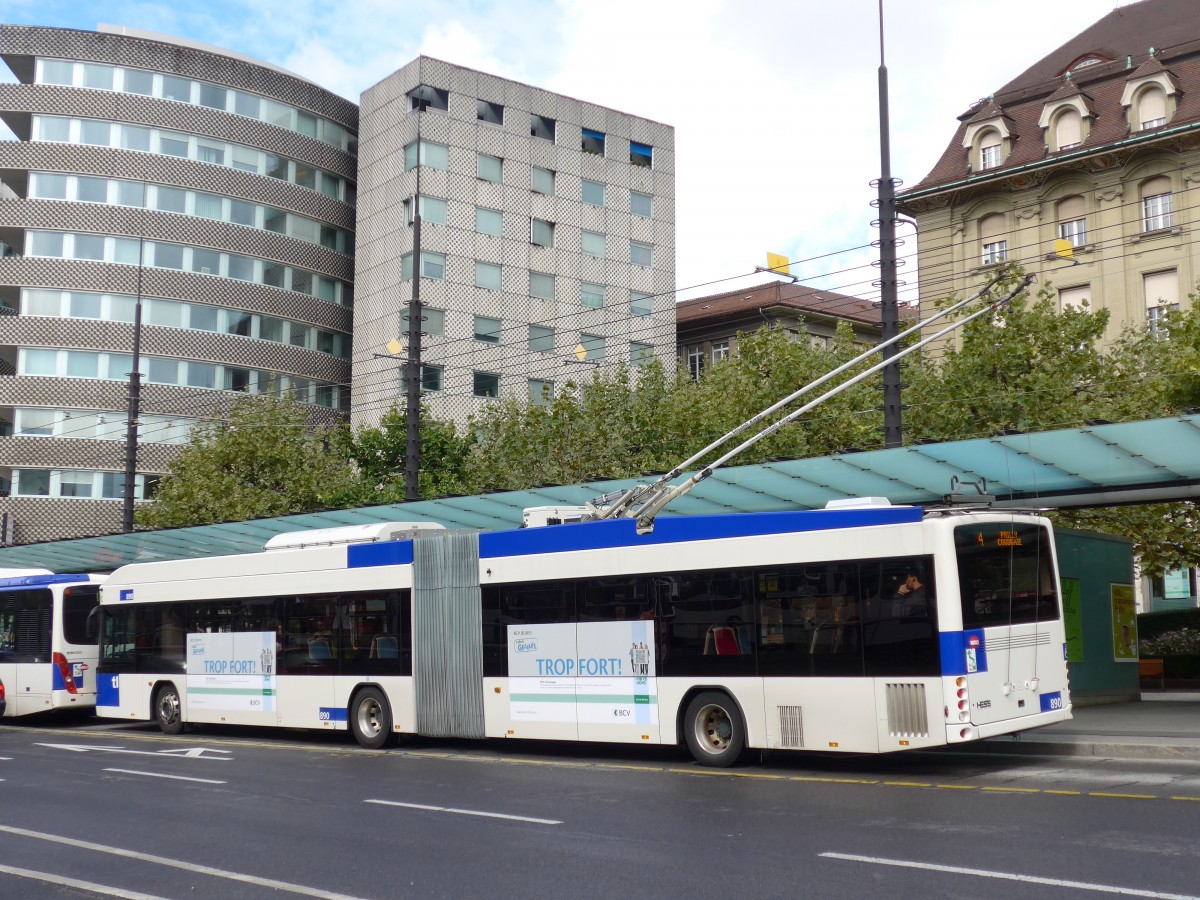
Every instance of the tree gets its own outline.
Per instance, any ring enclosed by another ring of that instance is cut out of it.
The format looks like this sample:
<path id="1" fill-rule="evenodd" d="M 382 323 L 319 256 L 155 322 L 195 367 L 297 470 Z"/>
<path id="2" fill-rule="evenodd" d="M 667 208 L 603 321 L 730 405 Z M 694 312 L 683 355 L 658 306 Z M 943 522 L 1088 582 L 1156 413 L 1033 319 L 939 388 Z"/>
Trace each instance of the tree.
<path id="1" fill-rule="evenodd" d="M 136 522 L 143 527 L 175 527 L 275 516 L 328 508 L 347 492 L 353 474 L 344 456 L 329 449 L 326 434 L 307 425 L 305 407 L 294 400 L 247 396 L 232 402 L 227 421 L 199 426 L 193 432 L 189 442 L 164 475 L 155 501 L 136 510 Z"/>

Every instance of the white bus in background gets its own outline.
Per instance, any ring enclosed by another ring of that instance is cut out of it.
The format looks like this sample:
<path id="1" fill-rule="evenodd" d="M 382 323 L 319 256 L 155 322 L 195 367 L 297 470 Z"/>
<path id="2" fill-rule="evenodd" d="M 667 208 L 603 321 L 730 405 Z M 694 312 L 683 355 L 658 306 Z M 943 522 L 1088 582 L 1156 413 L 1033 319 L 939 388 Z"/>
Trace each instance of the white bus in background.
<path id="1" fill-rule="evenodd" d="M 170 734 L 193 722 L 350 730 L 364 747 L 382 747 L 396 735 L 550 739 L 686 745 L 702 765 L 730 766 L 748 748 L 876 753 L 957 744 L 1070 719 L 1064 631 L 1052 530 L 1046 518 L 1019 512 L 872 506 L 815 511 L 659 518 L 650 533 L 639 534 L 632 518 L 475 533 L 427 531 L 402 537 L 405 525 L 358 527 L 345 544 L 333 533 L 282 535 L 262 554 L 128 565 L 114 572 L 102 588 L 98 714 L 130 720 L 154 719 Z"/>
<path id="2" fill-rule="evenodd" d="M 74 574 L 52 574 L 45 570 L 0 570 L 0 701 L 0 715 L 7 718 L 67 708 L 89 708 L 95 705 L 98 650 L 96 639 L 88 637 L 88 618 L 98 605 L 101 576 Z"/>

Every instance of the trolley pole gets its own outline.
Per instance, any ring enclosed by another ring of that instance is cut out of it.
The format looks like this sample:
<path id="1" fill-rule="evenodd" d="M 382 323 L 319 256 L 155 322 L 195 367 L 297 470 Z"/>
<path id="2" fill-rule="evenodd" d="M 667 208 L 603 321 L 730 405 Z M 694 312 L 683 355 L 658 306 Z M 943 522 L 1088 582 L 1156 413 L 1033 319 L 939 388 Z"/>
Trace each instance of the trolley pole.
<path id="1" fill-rule="evenodd" d="M 876 183 L 878 190 L 877 205 L 879 213 L 879 256 L 882 338 L 885 342 L 899 334 L 898 281 L 897 274 L 895 189 L 897 182 L 891 175 L 887 69 L 884 60 L 884 33 L 883 0 L 879 0 L 880 61 L 878 76 L 881 174 Z M 902 446 L 902 414 L 900 365 L 897 360 L 883 369 L 883 402 L 885 447 L 892 448 Z M 884 360 L 893 359 L 900 350 L 895 343 L 885 345 L 882 354 Z"/>

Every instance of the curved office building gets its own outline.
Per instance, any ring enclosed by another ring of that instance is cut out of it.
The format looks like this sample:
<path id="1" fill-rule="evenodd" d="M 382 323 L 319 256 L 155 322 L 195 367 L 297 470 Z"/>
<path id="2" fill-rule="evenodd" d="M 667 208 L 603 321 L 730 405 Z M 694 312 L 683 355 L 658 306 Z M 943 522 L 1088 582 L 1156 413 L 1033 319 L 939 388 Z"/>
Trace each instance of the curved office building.
<path id="1" fill-rule="evenodd" d="M 117 531 L 121 526 L 129 387 L 137 305 L 141 302 L 141 403 L 135 496 L 146 497 L 195 422 L 220 417 L 235 392 L 288 394 L 310 405 L 314 422 L 333 421 L 348 407 L 358 106 L 297 76 L 232 53 L 160 35 L 112 28 L 93 32 L 22 26 L 1 26 L 0 54 L 19 82 L 0 84 L 0 117 L 17 138 L 0 144 L 0 538 L 19 543 Z"/>

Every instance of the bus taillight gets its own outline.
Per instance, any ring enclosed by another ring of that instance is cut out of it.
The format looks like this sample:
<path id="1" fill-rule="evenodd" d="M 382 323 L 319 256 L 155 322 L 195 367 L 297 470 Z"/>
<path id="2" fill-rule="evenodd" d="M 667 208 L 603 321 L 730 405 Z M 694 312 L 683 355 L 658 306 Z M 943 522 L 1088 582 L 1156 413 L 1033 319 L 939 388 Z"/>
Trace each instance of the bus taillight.
<path id="1" fill-rule="evenodd" d="M 0 681 L 0 704 L 6 701 L 5 687 L 2 681 Z"/>
<path id="2" fill-rule="evenodd" d="M 968 722 L 970 718 L 970 704 L 967 687 L 967 679 L 960 675 L 956 680 L 955 684 L 957 689 L 956 694 L 957 698 L 958 720 L 961 722 Z"/>
<path id="3" fill-rule="evenodd" d="M 66 690 L 71 694 L 76 694 L 77 691 L 72 674 L 71 667 L 66 658 L 62 653 L 56 652 L 52 654 L 52 662 L 58 669 L 62 677 Z"/>

